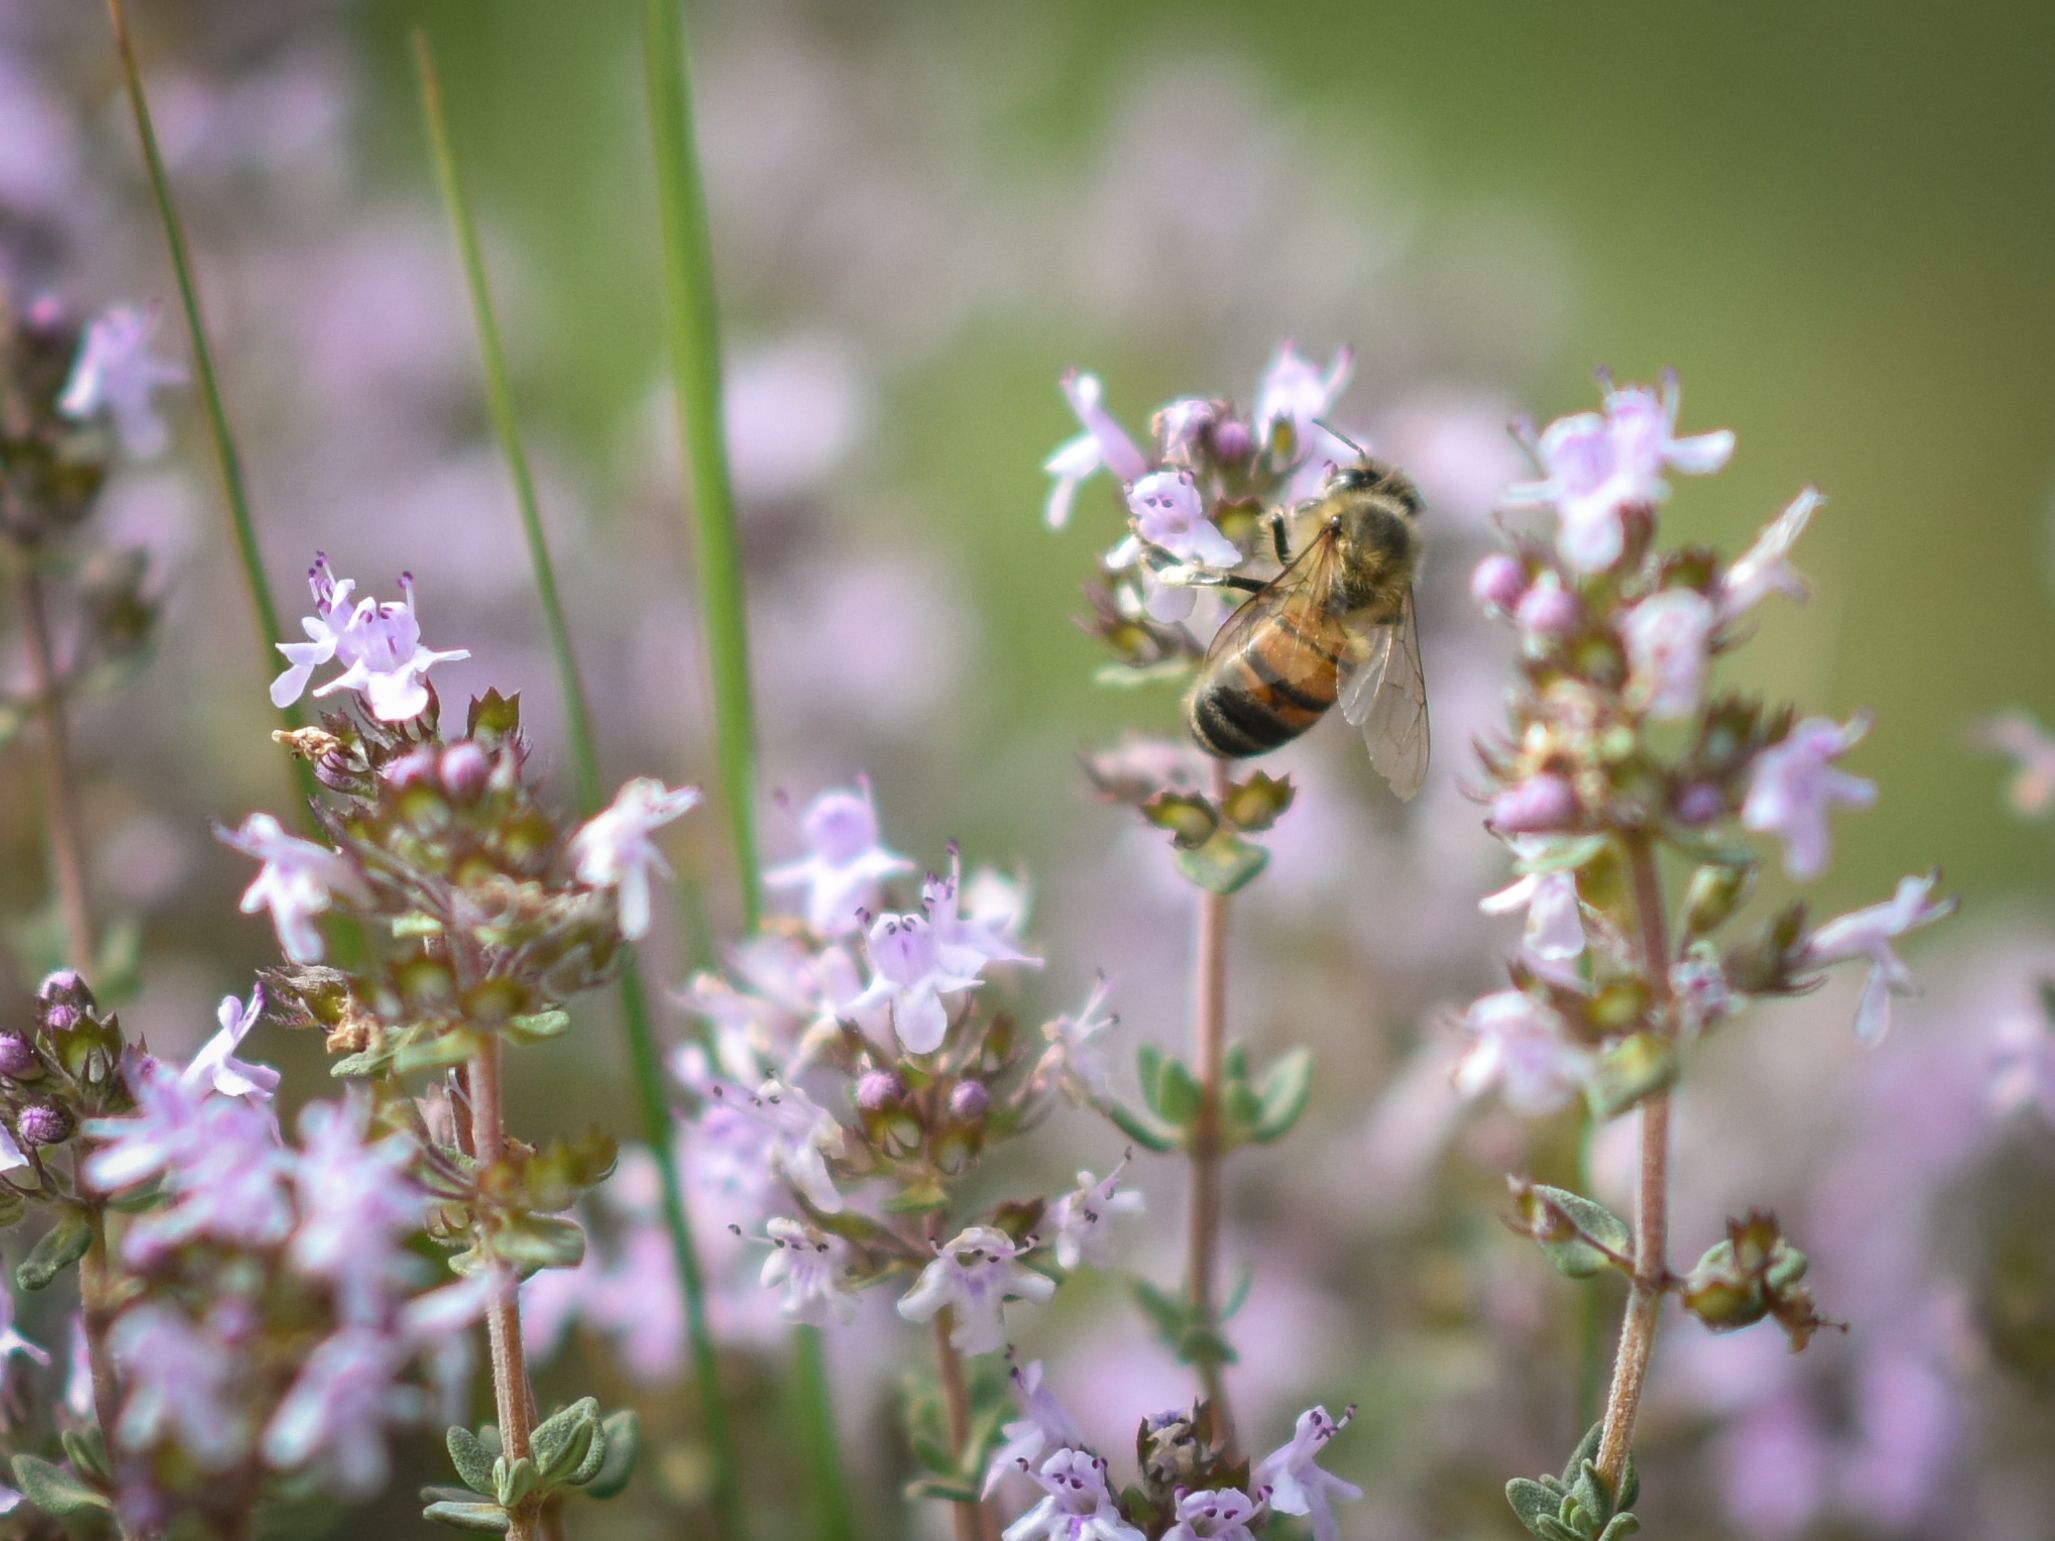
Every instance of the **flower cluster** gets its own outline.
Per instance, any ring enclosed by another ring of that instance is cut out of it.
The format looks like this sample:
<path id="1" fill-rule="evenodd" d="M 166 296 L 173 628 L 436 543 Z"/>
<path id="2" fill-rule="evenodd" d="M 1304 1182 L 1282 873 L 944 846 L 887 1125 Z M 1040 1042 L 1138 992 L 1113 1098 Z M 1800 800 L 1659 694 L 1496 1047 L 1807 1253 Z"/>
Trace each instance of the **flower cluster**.
<path id="1" fill-rule="evenodd" d="M 1362 1490 L 1324 1470 L 1317 1462 L 1325 1446 L 1351 1420 L 1353 1407 L 1336 1419 L 1319 1406 L 1300 1414 L 1291 1440 L 1254 1463 L 1233 1456 L 1204 1403 L 1143 1419 L 1135 1444 L 1140 1480 L 1115 1489 L 1107 1460 L 1087 1444 L 1076 1423 L 1044 1384 L 1039 1362 L 1013 1370 L 1013 1388 L 1022 1416 L 1002 1426 L 1002 1440 L 985 1474 L 983 1493 L 988 1500 L 1011 1478 L 1025 1478 L 1012 1486 L 1039 1490 L 1039 1495 L 1005 1530 L 1006 1541 L 1254 1541 L 1277 1515 L 1304 1517 L 1315 1541 L 1334 1541 L 1340 1532 L 1333 1505 L 1360 1497 Z"/>
<path id="2" fill-rule="evenodd" d="M 1808 1262 L 1764 1212 L 1735 1223 L 1686 1276 L 1670 1272 L 1662 1253 L 1668 1167 L 1667 1102 L 1690 1044 L 1758 999 L 1808 991 L 1834 963 L 1862 959 L 1871 968 L 1855 1024 L 1865 1044 L 1884 1037 L 1890 998 L 1914 987 L 1893 942 L 1953 910 L 1936 892 L 1938 874 L 1905 878 L 1892 899 L 1813 927 L 1796 901 L 1737 936 L 1732 930 L 1764 861 L 1747 835 L 1776 837 L 1791 878 L 1817 878 L 1830 861 L 1833 810 L 1872 804 L 1875 785 L 1841 766 L 1866 732 L 1868 718 L 1807 717 L 1714 687 L 1713 663 L 1746 640 L 1755 611 L 1772 594 L 1807 597 L 1790 552 L 1823 500 L 1805 489 L 1737 560 L 1658 545 L 1657 511 L 1670 493 L 1665 474 L 1710 475 L 1733 454 L 1732 433 L 1678 434 L 1678 383 L 1669 376 L 1655 389 L 1604 382 L 1603 411 L 1565 418 L 1529 440 L 1542 474 L 1507 493 L 1508 507 L 1546 507 L 1553 519 L 1480 562 L 1470 585 L 1480 605 L 1515 631 L 1520 675 L 1504 737 L 1481 745 L 1491 828 L 1511 849 L 1519 880 L 1483 903 L 1490 913 L 1525 913 L 1525 934 L 1508 989 L 1482 997 L 1466 1013 L 1469 1047 L 1455 1078 L 1468 1095 L 1498 1087 L 1510 1108 L 1540 1117 L 1582 1099 L 1597 1120 L 1644 1107 L 1638 1232 L 1582 1194 L 1517 1182 L 1515 1227 L 1533 1237 L 1561 1270 L 1579 1277 L 1615 1268 L 1633 1285 L 1607 1417 L 1560 1479 L 1516 1480 L 1508 1497 L 1536 1535 L 1628 1533 L 1632 1480 L 1625 1462 L 1660 1299 L 1670 1292 L 1714 1331 L 1775 1317 L 1797 1348 L 1824 1322 L 1802 1284 Z M 1658 864 L 1670 852 L 1692 869 L 1673 926 Z"/>

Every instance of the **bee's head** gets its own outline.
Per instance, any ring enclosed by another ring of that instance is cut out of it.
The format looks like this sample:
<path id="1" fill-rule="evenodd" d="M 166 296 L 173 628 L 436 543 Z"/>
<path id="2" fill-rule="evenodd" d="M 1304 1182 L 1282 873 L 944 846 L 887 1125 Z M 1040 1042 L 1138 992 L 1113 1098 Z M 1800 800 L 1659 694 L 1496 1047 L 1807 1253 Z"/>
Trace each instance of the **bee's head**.
<path id="1" fill-rule="evenodd" d="M 1383 462 L 1365 456 L 1353 464 L 1334 468 L 1326 485 L 1326 495 L 1372 493 L 1395 500 L 1409 517 L 1419 514 L 1421 504 L 1418 492 L 1404 473 Z"/>

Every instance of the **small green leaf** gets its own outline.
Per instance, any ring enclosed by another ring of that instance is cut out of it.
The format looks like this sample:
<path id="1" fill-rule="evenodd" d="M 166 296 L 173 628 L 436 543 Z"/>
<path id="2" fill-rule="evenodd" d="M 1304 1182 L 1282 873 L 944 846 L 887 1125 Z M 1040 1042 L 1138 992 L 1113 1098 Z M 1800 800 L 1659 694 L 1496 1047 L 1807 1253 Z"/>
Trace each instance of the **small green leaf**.
<path id="1" fill-rule="evenodd" d="M 1187 1128 L 1198 1113 L 1201 1098 L 1199 1086 L 1182 1062 L 1173 1056 L 1165 1056 L 1150 1098 L 1152 1108 L 1165 1123 L 1179 1129 Z"/>
<path id="2" fill-rule="evenodd" d="M 552 1009 L 541 1012 L 513 1017 L 505 1023 L 504 1030 L 508 1036 L 525 1043 L 539 1042 L 561 1036 L 570 1027 L 571 1019 L 569 1012 L 559 1009 Z"/>
<path id="3" fill-rule="evenodd" d="M 512 1218 L 492 1232 L 489 1245 L 493 1255 L 522 1269 L 564 1268 L 575 1267 L 584 1257 L 585 1237 L 583 1230 L 576 1222 L 561 1216 L 529 1214 Z"/>
<path id="4" fill-rule="evenodd" d="M 1638 1533 L 1641 1527 L 1637 1518 L 1630 1512 L 1622 1512 L 1614 1517 L 1600 1534 L 1599 1541 L 1622 1541 Z"/>
<path id="5" fill-rule="evenodd" d="M 509 1462 L 503 1456 L 493 1465 L 494 1495 L 502 1509 L 513 1509 L 536 1490 L 539 1480 L 537 1464 L 531 1457 L 523 1456 Z"/>
<path id="6" fill-rule="evenodd" d="M 446 1430 L 446 1446 L 454 1468 L 462 1481 L 474 1492 L 489 1496 L 493 1490 L 493 1466 L 494 1456 L 471 1430 L 461 1425 L 455 1425 Z"/>
<path id="7" fill-rule="evenodd" d="M 489 1503 L 438 1501 L 425 1506 L 422 1518 L 465 1532 L 478 1533 L 506 1534 L 511 1528 L 511 1520 L 499 1506 Z"/>
<path id="8" fill-rule="evenodd" d="M 1309 1102 L 1313 1083 L 1314 1060 L 1310 1050 L 1300 1046 L 1272 1064 L 1265 1073 L 1257 1093 L 1262 1111 L 1250 1131 L 1250 1138 L 1257 1143 L 1271 1143 L 1281 1138 L 1295 1126 Z"/>
<path id="9" fill-rule="evenodd" d="M 332 1064 L 329 1073 L 334 1078 L 358 1078 L 382 1074 L 393 1058 L 392 1051 L 384 1049 L 365 1051 L 343 1057 Z"/>
<path id="10" fill-rule="evenodd" d="M 1508 1482 L 1505 1490 L 1507 1501 L 1523 1525 L 1531 1532 L 1538 1534 L 1537 1521 L 1543 1518 L 1553 1518 L 1560 1509 L 1560 1491 L 1538 1480 L 1526 1478 L 1515 1478 Z"/>
<path id="11" fill-rule="evenodd" d="M 1173 853 L 1178 868 L 1188 881 L 1205 890 L 1224 895 L 1234 893 L 1255 879 L 1267 864 L 1268 852 L 1223 829 L 1194 849 L 1175 849 Z"/>
<path id="12" fill-rule="evenodd" d="M 1541 1541 L 1590 1541 L 1589 1537 L 1583 1536 L 1559 1519 L 1551 1516 L 1540 1516 L 1530 1528 Z"/>
<path id="13" fill-rule="evenodd" d="M 558 1412 L 537 1427 L 530 1438 L 542 1486 L 552 1486 L 566 1479 L 570 1473 L 582 1465 L 600 1426 L 599 1404 L 595 1398 L 587 1397 Z"/>
<path id="14" fill-rule="evenodd" d="M 1611 1260 L 1590 1241 L 1623 1256 L 1632 1255 L 1633 1240 L 1630 1228 L 1602 1204 L 1568 1190 L 1535 1184 L 1530 1192 L 1539 1203 L 1531 1206 L 1523 1199 L 1523 1210 L 1532 1207 L 1541 1218 L 1534 1221 L 1536 1239 L 1549 1262 L 1560 1272 L 1571 1278 L 1589 1278 L 1612 1266 Z M 1550 1210 L 1565 1218 L 1575 1234 L 1553 1237 L 1543 1234 L 1541 1227 L 1548 1224 Z"/>
<path id="15" fill-rule="evenodd" d="M 948 1204 L 948 1195 L 938 1182 L 930 1180 L 905 1189 L 884 1199 L 879 1206 L 887 1212 L 897 1214 L 917 1214 L 943 1209 Z"/>
<path id="16" fill-rule="evenodd" d="M 451 1029 L 402 1045 L 392 1056 L 392 1067 L 395 1073 L 403 1075 L 424 1070 L 439 1070 L 463 1064 L 477 1051 L 475 1036 L 462 1030 Z"/>
<path id="17" fill-rule="evenodd" d="M 99 1484 L 112 1485 L 112 1469 L 107 1457 L 104 1439 L 96 1426 L 61 1430 L 59 1438 L 67 1457 L 82 1475 Z"/>
<path id="18" fill-rule="evenodd" d="M 1538 874 L 1582 868 L 1610 849 L 1613 842 L 1610 835 L 1586 835 L 1572 838 L 1548 840 L 1536 854 L 1515 861 L 1515 871 L 1520 875 Z"/>
<path id="19" fill-rule="evenodd" d="M 1126 1134 L 1138 1144 L 1155 1153 L 1167 1153 L 1180 1147 L 1175 1133 L 1165 1129 L 1138 1111 L 1116 1101 L 1104 1105 L 1102 1111 Z"/>
<path id="20" fill-rule="evenodd" d="M 107 1496 L 88 1485 L 75 1474 L 45 1460 L 27 1454 L 15 1456 L 12 1467 L 16 1484 L 32 1505 L 51 1517 L 61 1520 L 81 1516 L 94 1511 L 111 1512 L 112 1505 Z"/>
<path id="21" fill-rule="evenodd" d="M 976 1504 L 981 1494 L 978 1486 L 959 1477 L 928 1477 L 909 1482 L 905 1490 L 908 1497 L 914 1499 L 929 1499 L 957 1504 Z"/>
<path id="22" fill-rule="evenodd" d="M 93 1230 L 89 1223 L 74 1211 L 58 1219 L 17 1267 L 16 1282 L 24 1291 L 36 1291 L 47 1287 L 57 1275 L 79 1261 L 93 1244 Z"/>
<path id="23" fill-rule="evenodd" d="M 1639 1032 L 1620 1041 L 1598 1055 L 1586 1087 L 1586 1099 L 1593 1116 L 1604 1122 L 1629 1109 L 1642 1099 L 1671 1085 L 1679 1069 L 1673 1046 L 1653 1033 Z"/>
<path id="24" fill-rule="evenodd" d="M 632 1476 L 639 1450 L 639 1416 L 633 1409 L 621 1409 L 602 1419 L 601 1436 L 604 1441 L 604 1456 L 594 1473 L 577 1483 L 592 1498 L 603 1500 L 614 1497 L 624 1489 Z"/>

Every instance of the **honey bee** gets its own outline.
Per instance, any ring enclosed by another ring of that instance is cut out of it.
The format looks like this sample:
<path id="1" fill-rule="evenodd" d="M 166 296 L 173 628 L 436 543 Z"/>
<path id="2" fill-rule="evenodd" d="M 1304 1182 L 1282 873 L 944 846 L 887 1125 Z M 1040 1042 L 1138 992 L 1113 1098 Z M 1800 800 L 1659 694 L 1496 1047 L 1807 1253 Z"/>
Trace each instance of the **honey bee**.
<path id="1" fill-rule="evenodd" d="M 1272 514 L 1271 531 L 1283 570 L 1267 583 L 1231 576 L 1209 580 L 1249 590 L 1252 595 L 1225 621 L 1206 652 L 1184 709 L 1188 730 L 1202 749 L 1219 758 L 1243 758 L 1271 751 L 1304 732 L 1339 701 L 1345 719 L 1361 728 L 1374 765 L 1401 799 L 1414 797 L 1424 780 L 1429 754 L 1429 722 L 1412 589 L 1421 554 L 1418 492 L 1401 472 L 1366 458 L 1332 473 L 1320 497 L 1296 512 L 1313 537 L 1294 558 L 1288 550 L 1283 514 Z"/>

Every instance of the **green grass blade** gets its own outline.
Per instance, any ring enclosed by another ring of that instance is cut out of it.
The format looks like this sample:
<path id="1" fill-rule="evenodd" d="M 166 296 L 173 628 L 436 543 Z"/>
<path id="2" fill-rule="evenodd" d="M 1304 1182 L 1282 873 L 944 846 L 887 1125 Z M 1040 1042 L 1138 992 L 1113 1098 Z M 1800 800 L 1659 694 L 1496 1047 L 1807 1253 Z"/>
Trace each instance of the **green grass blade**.
<path id="1" fill-rule="evenodd" d="M 687 474 L 718 741 L 721 789 L 739 873 L 745 932 L 754 930 L 759 917 L 760 889 L 754 801 L 756 736 L 749 669 L 745 595 L 735 505 L 726 454 L 720 350 L 710 239 L 690 107 L 684 20 L 680 0 L 645 0 L 645 50 L 661 228 L 667 346 L 681 443 Z"/>
<path id="2" fill-rule="evenodd" d="M 587 817 L 599 809 L 602 798 L 599 762 L 590 712 L 543 529 L 475 227 L 457 172 L 446 121 L 440 84 L 424 32 L 414 38 L 431 153 L 456 238 L 480 340 L 490 413 L 510 467 L 538 595 L 557 666 L 573 750 L 578 803 Z M 664 1218 L 679 1279 L 698 1396 L 715 1474 L 716 1501 L 733 1536 L 740 1537 L 740 1485 L 735 1444 L 705 1311 L 704 1284 L 672 1149 L 671 1116 L 647 998 L 639 973 L 632 968 L 619 981 L 622 1016 L 640 1121 L 660 1170 Z"/>
<path id="3" fill-rule="evenodd" d="M 270 592 L 240 460 L 221 392 L 195 281 L 184 229 L 173 200 L 138 67 L 123 0 L 107 0 L 124 82 L 152 192 L 166 240 L 187 327 L 198 388 L 219 470 L 236 551 L 259 632 L 260 666 L 266 679 L 277 672 L 279 662 L 272 645 L 285 636 Z M 296 757 L 292 761 L 303 795 L 313 798 L 318 790 L 310 765 Z M 300 725 L 300 713 L 295 706 L 280 713 L 290 727 Z"/>

